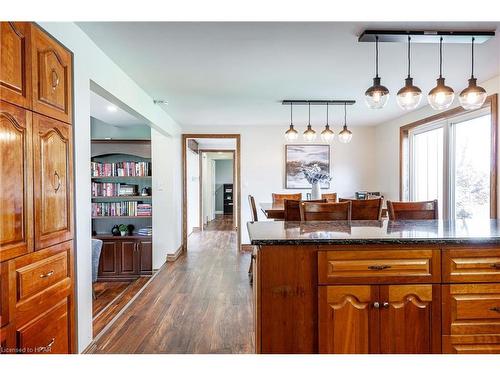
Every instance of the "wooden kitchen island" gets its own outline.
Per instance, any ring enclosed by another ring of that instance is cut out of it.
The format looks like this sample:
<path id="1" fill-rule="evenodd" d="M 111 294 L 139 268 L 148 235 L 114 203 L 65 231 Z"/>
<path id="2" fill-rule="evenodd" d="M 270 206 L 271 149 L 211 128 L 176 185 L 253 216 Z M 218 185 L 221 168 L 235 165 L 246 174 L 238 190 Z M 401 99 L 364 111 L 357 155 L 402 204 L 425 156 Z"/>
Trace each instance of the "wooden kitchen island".
<path id="1" fill-rule="evenodd" d="M 277 222 L 249 222 L 248 228 L 252 245 L 256 246 L 254 268 L 256 353 L 500 353 L 500 221 L 429 221 Z"/>

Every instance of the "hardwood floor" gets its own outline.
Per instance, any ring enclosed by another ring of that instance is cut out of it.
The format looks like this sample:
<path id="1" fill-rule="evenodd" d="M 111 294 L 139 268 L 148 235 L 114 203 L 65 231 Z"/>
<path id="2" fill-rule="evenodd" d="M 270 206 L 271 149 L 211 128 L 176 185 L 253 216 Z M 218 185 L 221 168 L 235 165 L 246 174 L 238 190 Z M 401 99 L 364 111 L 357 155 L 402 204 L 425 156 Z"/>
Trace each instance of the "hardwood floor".
<path id="1" fill-rule="evenodd" d="M 96 282 L 93 286 L 95 295 L 95 299 L 93 301 L 93 316 L 94 318 L 130 285 L 131 282 Z"/>
<path id="2" fill-rule="evenodd" d="M 114 319 L 127 304 L 141 289 L 145 284 L 149 281 L 150 277 L 141 277 L 134 281 L 125 283 L 119 282 L 111 282 L 106 284 L 126 284 L 123 289 L 123 285 L 119 285 L 112 288 L 110 295 L 115 294 L 116 297 L 112 299 L 107 298 L 107 304 L 102 307 L 100 311 L 94 314 L 93 325 L 93 334 L 95 338 L 113 319 Z M 120 293 L 116 294 L 119 289 L 121 289 Z M 99 296 L 97 296 L 98 300 Z"/>
<path id="3" fill-rule="evenodd" d="M 211 224 L 220 228 L 193 233 L 189 238 L 187 254 L 183 254 L 174 263 L 168 263 L 160 270 L 137 298 L 111 326 L 88 348 L 87 353 L 253 353 L 254 349 L 251 287 L 247 273 L 251 254 L 238 252 L 236 245 L 237 235 L 235 231 L 219 229 L 225 228 L 224 219 Z"/>
<path id="4" fill-rule="evenodd" d="M 207 223 L 204 229 L 204 230 L 209 231 L 229 231 L 234 230 L 233 215 L 216 214 L 215 219 Z"/>

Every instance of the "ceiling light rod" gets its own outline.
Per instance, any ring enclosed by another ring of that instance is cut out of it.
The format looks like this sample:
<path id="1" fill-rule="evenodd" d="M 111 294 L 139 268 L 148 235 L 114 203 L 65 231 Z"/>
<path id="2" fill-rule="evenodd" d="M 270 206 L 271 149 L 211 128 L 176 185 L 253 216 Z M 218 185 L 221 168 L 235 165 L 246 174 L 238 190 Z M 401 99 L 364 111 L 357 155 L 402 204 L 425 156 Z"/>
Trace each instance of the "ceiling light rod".
<path id="1" fill-rule="evenodd" d="M 465 44 L 470 43 L 471 38 L 475 37 L 475 42 L 480 44 L 485 42 L 495 36 L 495 31 L 446 31 L 404 30 L 364 30 L 357 40 L 360 42 L 364 42 L 375 43 L 378 35 L 378 42 L 390 42 L 403 43 L 407 41 L 408 36 L 412 36 L 412 43 L 432 43 L 436 44 L 440 43 L 440 39 L 443 38 L 445 43 L 460 43 Z"/>
<path id="2" fill-rule="evenodd" d="M 282 100 L 282 105 L 320 105 L 353 105 L 357 102 L 354 100 Z"/>

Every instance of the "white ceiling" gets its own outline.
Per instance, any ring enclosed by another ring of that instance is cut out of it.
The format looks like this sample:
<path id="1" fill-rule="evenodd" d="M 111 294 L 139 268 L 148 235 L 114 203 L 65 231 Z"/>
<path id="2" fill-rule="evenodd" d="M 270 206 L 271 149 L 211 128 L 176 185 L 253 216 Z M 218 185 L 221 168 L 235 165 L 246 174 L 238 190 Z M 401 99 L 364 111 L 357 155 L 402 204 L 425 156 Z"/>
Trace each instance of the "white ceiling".
<path id="1" fill-rule="evenodd" d="M 236 150 L 236 140 L 233 138 L 193 138 L 197 142 L 200 149 L 215 150 Z"/>
<path id="2" fill-rule="evenodd" d="M 118 106 L 110 102 L 106 99 L 95 93 L 92 90 L 90 93 L 90 112 L 91 116 L 106 123 L 116 126 L 121 127 L 135 126 L 140 125 L 145 125 L 141 121 L 129 113 Z M 115 110 L 110 110 L 111 107 Z"/>
<path id="3" fill-rule="evenodd" d="M 255 125 L 274 125 L 285 126 L 289 121 L 289 109 L 279 104 L 282 99 L 355 99 L 357 105 L 348 108 L 348 123 L 353 126 L 374 125 L 404 115 L 395 102 L 395 93 L 403 85 L 406 74 L 406 44 L 386 43 L 380 45 L 380 76 L 392 94 L 388 105 L 382 110 L 368 110 L 363 102 L 364 91 L 371 85 L 374 74 L 374 44 L 357 42 L 358 35 L 365 29 L 488 30 L 496 30 L 500 23 L 373 23 L 273 23 L 125 22 L 77 23 L 94 41 L 111 58 L 154 98 L 169 101 L 165 109 L 181 126 Z M 414 44 L 412 51 L 412 74 L 415 83 L 426 93 L 434 86 L 438 73 L 438 44 Z M 444 74 L 447 83 L 458 92 L 466 86 L 470 71 L 470 45 L 450 44 L 444 47 Z M 476 75 L 480 83 L 499 74 L 500 36 L 476 47 Z M 294 110 L 294 123 L 303 126 L 307 121 L 307 107 Z M 319 107 L 313 107 L 312 124 L 325 124 L 325 110 Z M 337 127 L 342 120 L 342 108 L 331 108 L 331 117 Z M 425 97 L 420 106 L 427 104 Z"/>

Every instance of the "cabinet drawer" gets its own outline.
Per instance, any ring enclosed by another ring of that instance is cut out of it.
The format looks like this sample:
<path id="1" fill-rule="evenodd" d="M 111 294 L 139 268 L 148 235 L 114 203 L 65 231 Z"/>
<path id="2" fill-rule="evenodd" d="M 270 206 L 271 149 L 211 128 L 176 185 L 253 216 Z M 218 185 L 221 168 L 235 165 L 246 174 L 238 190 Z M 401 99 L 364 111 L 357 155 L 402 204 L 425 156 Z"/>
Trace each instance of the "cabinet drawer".
<path id="1" fill-rule="evenodd" d="M 442 354 L 500 354 L 500 335 L 453 335 L 455 336 L 444 335 L 442 342 Z"/>
<path id="2" fill-rule="evenodd" d="M 500 282 L 500 249 L 451 249 L 443 251 L 443 282 Z"/>
<path id="3" fill-rule="evenodd" d="M 68 303 L 65 298 L 51 309 L 39 315 L 34 319 L 23 326 L 17 329 L 18 346 L 24 353 L 41 354 L 49 353 L 56 354 L 67 354 L 69 347 L 68 323 L 69 319 L 68 314 Z"/>
<path id="4" fill-rule="evenodd" d="M 487 334 L 500 335 L 500 284 L 454 284 L 442 286 L 443 306 L 443 334 L 452 335 L 468 335 Z"/>
<path id="5" fill-rule="evenodd" d="M 69 276 L 68 271 L 68 259 L 67 252 L 62 252 L 28 265 L 24 267 L 17 269 L 18 299 L 24 299 L 48 287 Z"/>
<path id="6" fill-rule="evenodd" d="M 408 250 L 402 251 L 389 249 L 391 250 L 327 251 L 318 251 L 318 274 L 320 284 L 337 284 L 363 282 L 390 283 L 399 282 L 403 283 L 440 282 L 439 250 Z"/>

